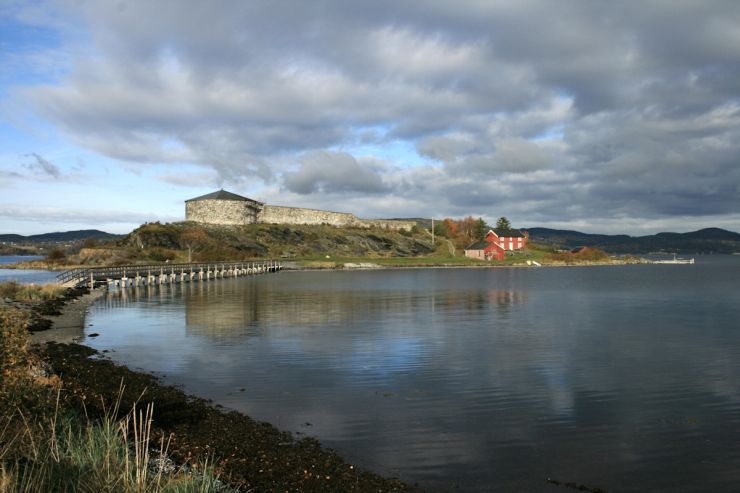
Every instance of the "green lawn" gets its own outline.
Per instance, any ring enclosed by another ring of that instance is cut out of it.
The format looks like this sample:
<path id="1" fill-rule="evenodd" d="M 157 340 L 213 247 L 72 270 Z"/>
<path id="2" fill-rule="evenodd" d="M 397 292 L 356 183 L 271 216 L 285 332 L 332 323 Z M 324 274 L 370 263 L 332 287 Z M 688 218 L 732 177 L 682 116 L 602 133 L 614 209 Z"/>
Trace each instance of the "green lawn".
<path id="1" fill-rule="evenodd" d="M 449 266 L 470 267 L 505 266 L 526 265 L 528 259 L 542 263 L 546 262 L 545 258 L 546 252 L 538 249 L 528 249 L 523 252 L 512 255 L 507 255 L 503 261 L 483 261 L 464 257 L 462 251 L 458 251 L 454 257 L 447 252 L 441 253 L 439 248 L 434 255 L 415 257 L 362 257 L 318 256 L 298 257 L 289 259 L 302 264 L 307 267 L 326 268 L 331 268 L 350 263 L 369 263 L 391 267 L 431 267 L 436 266 L 445 267 Z"/>

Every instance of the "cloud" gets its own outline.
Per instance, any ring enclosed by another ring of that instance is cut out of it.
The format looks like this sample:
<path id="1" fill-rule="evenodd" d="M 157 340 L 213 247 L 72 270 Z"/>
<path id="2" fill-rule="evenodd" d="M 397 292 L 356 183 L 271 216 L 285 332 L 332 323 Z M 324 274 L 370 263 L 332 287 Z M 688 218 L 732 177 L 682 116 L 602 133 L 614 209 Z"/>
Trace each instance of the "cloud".
<path id="1" fill-rule="evenodd" d="M 37 111 L 77 145 L 135 166 L 194 164 L 223 184 L 260 184 L 268 196 L 273 189 L 317 207 L 332 208 L 339 194 L 362 215 L 388 211 L 384 204 L 398 204 L 398 213 L 485 214 L 546 222 L 591 220 L 599 226 L 628 216 L 649 222 L 692 214 L 732 218 L 738 198 L 739 112 L 740 48 L 739 3 L 719 0 L 696 4 L 667 1 L 584 4 L 577 1 L 515 0 L 490 3 L 476 1 L 413 3 L 328 0 L 318 8 L 311 4 L 224 0 L 217 8 L 197 2 L 172 3 L 156 2 L 67 2 L 51 3 L 66 22 L 54 24 L 65 44 L 67 69 L 54 68 L 55 80 L 26 87 L 24 93 Z M 381 152 L 383 144 L 398 142 L 417 152 L 408 167 Z M 36 13 L 35 24 L 52 22 Z M 371 145 L 364 137 L 373 132 Z"/>
<path id="2" fill-rule="evenodd" d="M 218 185 L 219 183 L 218 175 L 213 172 L 198 172 L 194 173 L 178 173 L 180 174 L 168 173 L 162 174 L 156 177 L 163 182 L 179 186 L 196 187 L 202 187 L 204 183 L 209 184 Z"/>
<path id="3" fill-rule="evenodd" d="M 59 168 L 55 165 L 49 161 L 45 159 L 36 153 L 32 153 L 25 155 L 28 157 L 33 157 L 35 161 L 34 163 L 27 166 L 30 169 L 41 172 L 56 179 L 60 178 L 62 174 Z"/>
<path id="4" fill-rule="evenodd" d="M 163 217 L 155 213 L 148 213 L 114 210 L 97 210 L 73 208 L 39 207 L 20 207 L 10 204 L 0 204 L 0 217 L 15 221 L 48 222 L 83 224 L 117 224 L 121 223 L 132 224 L 141 224 L 148 221 L 160 220 L 167 221 L 176 221 L 182 219 L 173 217 Z"/>
<path id="5" fill-rule="evenodd" d="M 558 151 L 556 146 L 549 150 L 546 144 L 534 143 L 521 138 L 501 138 L 494 141 L 477 144 L 478 140 L 468 134 L 461 136 L 450 136 L 434 137 L 421 143 L 419 147 L 420 153 L 443 162 L 447 167 L 450 173 L 461 175 L 468 174 L 481 174 L 493 176 L 499 176 L 506 173 L 529 173 L 547 168 L 550 163 L 549 152 Z"/>
<path id="6" fill-rule="evenodd" d="M 343 152 L 314 151 L 301 156 L 299 170 L 284 173 L 283 182 L 286 189 L 299 194 L 306 194 L 332 192 L 354 192 L 374 194 L 390 191 L 388 187 L 383 183 L 381 176 L 383 169 L 375 162 L 365 159 L 360 162 L 351 155 Z"/>

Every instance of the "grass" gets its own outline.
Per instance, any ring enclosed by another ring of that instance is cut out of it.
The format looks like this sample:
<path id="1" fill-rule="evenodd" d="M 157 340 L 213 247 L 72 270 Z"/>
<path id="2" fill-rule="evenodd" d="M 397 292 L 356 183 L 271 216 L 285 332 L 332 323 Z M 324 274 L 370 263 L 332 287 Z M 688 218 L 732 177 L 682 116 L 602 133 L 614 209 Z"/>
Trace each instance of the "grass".
<path id="1" fill-rule="evenodd" d="M 166 444 L 161 443 L 155 448 L 151 438 L 152 405 L 143 410 L 133 409 L 124 419 L 116 420 L 109 416 L 99 422 L 87 421 L 70 413 L 54 414 L 49 420 L 38 423 L 21 416 L 24 425 L 12 440 L 0 448 L 0 491 L 28 492 L 47 491 L 113 491 L 137 493 L 142 492 L 201 492 L 232 491 L 220 482 L 209 462 L 199 469 L 173 467 L 166 459 Z M 25 441 L 24 453 L 17 453 L 18 441 Z"/>
<path id="2" fill-rule="evenodd" d="M 370 263 L 382 266 L 395 267 L 448 266 L 485 265 L 485 264 L 466 257 L 458 256 L 454 257 L 450 256 L 438 256 L 411 257 L 331 257 L 329 259 L 318 257 L 306 257 L 291 259 L 291 261 L 295 260 L 308 267 L 330 268 L 339 267 L 344 264 L 353 263 Z"/>
<path id="3" fill-rule="evenodd" d="M 69 413 L 55 414 L 48 420 L 30 421 L 28 417 L 19 416 L 23 425 L 0 450 L 0 491 L 26 492 L 49 491 L 75 491 L 163 492 L 201 492 L 232 491 L 220 482 L 209 462 L 199 469 L 172 467 L 166 459 L 166 443 L 161 443 L 155 448 L 151 438 L 151 424 L 153 409 L 150 405 L 144 410 L 133 409 L 124 419 L 116 420 L 109 416 L 98 423 Z M 22 440 L 26 446 L 17 447 Z"/>
<path id="4" fill-rule="evenodd" d="M 542 263 L 546 262 L 546 252 L 534 249 L 530 249 L 514 255 L 507 255 L 503 261 L 484 261 L 465 257 L 462 251 L 458 251 L 452 256 L 445 247 L 440 247 L 432 255 L 411 257 L 376 257 L 366 256 L 362 257 L 332 256 L 313 256 L 299 257 L 289 260 L 299 262 L 304 266 L 310 268 L 335 268 L 348 263 L 370 263 L 390 267 L 447 267 L 454 266 L 463 267 L 467 266 L 476 267 L 526 265 L 527 260 L 535 260 Z"/>
<path id="5" fill-rule="evenodd" d="M 56 377 L 47 377 L 37 356 L 30 350 L 28 330 L 29 314 L 18 309 L 0 308 L 0 492 L 75 491 L 118 491 L 126 493 L 161 492 L 199 492 L 234 491 L 219 482 L 213 466 L 206 460 L 199 468 L 194 463 L 189 467 L 174 467 L 166 460 L 168 444 L 163 440 L 155 444 L 151 432 L 154 409 L 152 403 L 143 409 L 134 408 L 122 418 L 118 418 L 118 408 L 111 409 L 102 419 L 94 420 L 71 409 L 60 407 L 60 395 L 63 390 L 62 382 Z"/>
<path id="6" fill-rule="evenodd" d="M 63 295 L 67 289 L 55 284 L 44 284 L 40 285 L 32 284 L 24 284 L 13 281 L 9 281 L 0 283 L 0 298 L 5 298 L 20 301 L 44 301 L 57 298 Z"/>
<path id="7" fill-rule="evenodd" d="M 305 256 L 289 259 L 301 264 L 305 268 L 327 269 L 340 268 L 345 264 L 352 263 L 370 263 L 385 267 L 484 267 L 507 266 L 525 266 L 529 262 L 534 261 L 544 265 L 582 265 L 610 263 L 614 259 L 602 251 L 594 248 L 590 248 L 578 253 L 564 252 L 557 252 L 552 245 L 538 244 L 531 241 L 525 249 L 506 256 L 503 260 L 484 261 L 465 257 L 463 251 L 458 249 L 452 255 L 444 242 L 440 241 L 432 254 L 424 256 L 406 257 L 366 256 L 361 257 L 339 256 Z M 620 261 L 640 261 L 636 258 L 624 258 Z"/>

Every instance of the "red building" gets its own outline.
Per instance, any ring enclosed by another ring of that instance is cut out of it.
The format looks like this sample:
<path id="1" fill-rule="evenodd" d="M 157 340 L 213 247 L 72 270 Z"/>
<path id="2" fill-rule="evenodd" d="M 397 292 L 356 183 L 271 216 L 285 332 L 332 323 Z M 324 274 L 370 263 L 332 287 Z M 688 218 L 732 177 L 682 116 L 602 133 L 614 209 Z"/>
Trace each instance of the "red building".
<path id="1" fill-rule="evenodd" d="M 487 233 L 484 241 L 471 244 L 465 250 L 465 256 L 483 260 L 503 260 L 507 251 L 521 250 L 526 246 L 527 240 L 527 236 L 518 230 L 492 229 Z"/>

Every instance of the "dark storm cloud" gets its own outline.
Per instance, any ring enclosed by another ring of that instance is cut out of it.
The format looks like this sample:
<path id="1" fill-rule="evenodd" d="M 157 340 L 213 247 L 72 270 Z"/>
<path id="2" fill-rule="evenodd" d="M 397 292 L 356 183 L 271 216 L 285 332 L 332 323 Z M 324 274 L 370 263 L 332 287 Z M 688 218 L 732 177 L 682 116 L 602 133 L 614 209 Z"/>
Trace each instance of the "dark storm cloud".
<path id="1" fill-rule="evenodd" d="M 737 159 L 740 154 L 740 4 L 734 1 L 687 2 L 473 1 L 392 2 L 386 1 L 329 2 L 221 1 L 217 6 L 200 2 L 112 2 L 62 3 L 59 7 L 78 16 L 89 30 L 93 49 L 78 53 L 68 76 L 57 85 L 37 87 L 30 93 L 38 109 L 80 144 L 104 155 L 137 163 L 193 163 L 216 171 L 225 183 L 256 179 L 305 197 L 313 205 L 331 208 L 334 194 L 371 204 L 407 199 L 397 214 L 420 215 L 419 205 L 440 214 L 507 215 L 521 221 L 589 220 L 608 228 L 609 219 L 642 221 L 688 214 L 726 217 L 728 224 L 740 225 Z M 330 150 L 352 148 L 367 129 L 378 129 L 377 142 L 405 142 L 432 165 L 405 169 Z M 368 216 L 381 210 L 371 208 L 354 212 Z"/>

